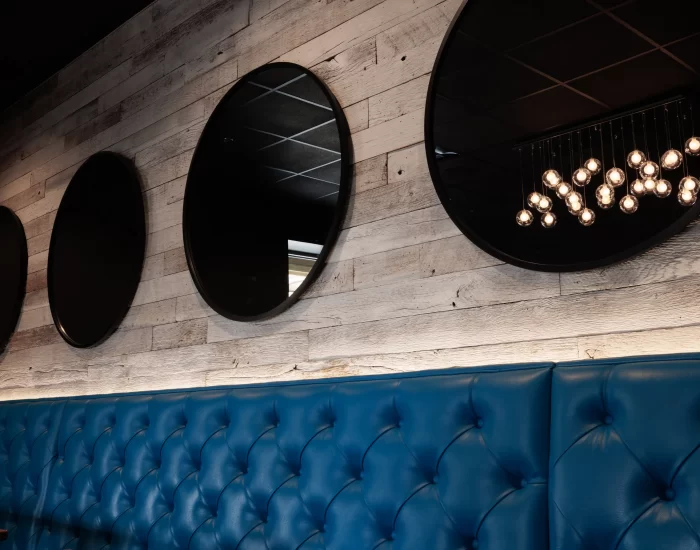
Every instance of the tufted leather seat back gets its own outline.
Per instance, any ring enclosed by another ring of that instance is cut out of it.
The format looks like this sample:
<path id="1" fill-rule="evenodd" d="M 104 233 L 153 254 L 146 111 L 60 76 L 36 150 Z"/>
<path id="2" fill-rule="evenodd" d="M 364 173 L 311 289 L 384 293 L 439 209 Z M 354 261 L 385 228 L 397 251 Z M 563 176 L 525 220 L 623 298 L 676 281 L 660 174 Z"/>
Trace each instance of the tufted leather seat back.
<path id="1" fill-rule="evenodd" d="M 2 436 L 7 480 L 3 486 L 2 523 L 14 533 L 6 547 L 52 549 L 108 548 L 113 549 L 345 549 L 448 550 L 470 548 L 493 550 L 546 550 L 548 546 L 547 491 L 551 364 L 517 368 L 459 370 L 373 378 L 243 387 L 225 389 L 8 404 L 0 408 L 0 422 L 7 418 Z"/>
<path id="2" fill-rule="evenodd" d="M 552 550 L 700 550 L 700 428 L 700 362 L 697 357 L 634 359 L 561 365 L 555 369 L 553 378 L 550 474 L 551 491 L 550 510 Z"/>

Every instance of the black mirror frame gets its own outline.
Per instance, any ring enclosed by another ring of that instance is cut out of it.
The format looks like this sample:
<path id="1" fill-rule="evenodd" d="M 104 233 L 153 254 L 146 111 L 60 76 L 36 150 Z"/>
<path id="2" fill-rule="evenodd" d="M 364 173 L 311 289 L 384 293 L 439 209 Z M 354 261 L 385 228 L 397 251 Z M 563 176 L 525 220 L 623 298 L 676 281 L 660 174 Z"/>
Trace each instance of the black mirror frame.
<path id="1" fill-rule="evenodd" d="M 525 261 L 503 252 L 475 233 L 462 221 L 452 205 L 450 196 L 441 179 L 435 156 L 435 144 L 432 130 L 438 77 L 445 52 L 451 44 L 455 28 L 460 21 L 465 10 L 468 6 L 470 0 L 465 0 L 457 11 L 447 30 L 438 52 L 431 74 L 427 96 L 424 123 L 424 133 L 427 161 L 432 182 L 442 205 L 452 221 L 467 238 L 485 252 L 494 257 L 507 263 L 526 269 L 547 272 L 569 272 L 584 271 L 603 267 L 629 259 L 659 245 L 680 232 L 700 215 L 700 200 L 682 216 L 652 238 L 646 240 L 624 249 L 617 253 L 595 261 L 556 265 Z"/>
<path id="2" fill-rule="evenodd" d="M 97 347 L 109 339 L 120 326 L 131 307 L 140 283 L 146 255 L 147 223 L 145 207 L 143 199 L 143 187 L 137 169 L 129 159 L 117 153 L 103 151 L 95 154 L 86 159 L 71 180 L 76 177 L 82 168 L 91 160 L 96 157 L 108 157 L 116 159 L 121 162 L 129 174 L 132 184 L 137 184 L 142 198 L 140 217 L 143 221 L 143 230 L 139 236 L 142 242 L 141 246 L 143 253 L 140 257 L 140 264 L 137 269 L 138 274 L 134 279 L 133 291 L 128 301 L 113 321 L 103 336 L 95 342 L 85 343 L 78 342 L 69 336 L 62 324 L 55 309 L 54 300 L 52 299 L 53 291 L 50 281 L 53 267 L 52 256 L 56 232 L 52 231 L 49 249 L 49 256 L 47 270 L 49 305 L 53 321 L 60 335 L 70 346 L 81 349 Z M 60 215 L 61 206 L 60 204 L 56 216 L 57 221 Z M 69 182 L 66 192 L 70 186 Z"/>
<path id="3" fill-rule="evenodd" d="M 293 63 L 285 62 L 276 62 L 261 66 L 241 77 L 221 99 L 212 113 L 203 130 L 193 156 L 193 163 L 208 126 L 226 101 L 238 91 L 249 78 L 272 68 L 293 68 L 305 73 L 323 92 L 332 107 L 340 137 L 341 161 L 341 173 L 338 199 L 332 224 L 320 255 L 305 279 L 293 294 L 278 306 L 266 312 L 252 316 L 241 316 L 222 307 L 210 298 L 202 283 L 193 259 L 190 236 L 191 218 L 191 211 L 188 205 L 188 192 L 194 184 L 189 171 L 185 191 L 183 213 L 183 231 L 184 245 L 188 267 L 197 290 L 209 306 L 220 315 L 234 321 L 245 322 L 262 321 L 276 316 L 293 306 L 301 296 L 318 277 L 323 269 L 340 233 L 346 214 L 350 197 L 353 162 L 349 126 L 343 110 L 336 98 L 323 81 L 307 68 Z"/>
<path id="4" fill-rule="evenodd" d="M 0 354 L 4 353 L 15 331 L 21 315 L 26 292 L 26 286 L 28 271 L 28 252 L 26 234 L 22 222 L 12 210 L 4 206 L 0 206 L 0 210 L 5 211 L 10 215 L 20 241 L 20 284 L 16 290 L 15 299 L 9 306 L 9 317 L 14 320 L 11 325 L 13 329 L 6 335 L 0 335 Z"/>

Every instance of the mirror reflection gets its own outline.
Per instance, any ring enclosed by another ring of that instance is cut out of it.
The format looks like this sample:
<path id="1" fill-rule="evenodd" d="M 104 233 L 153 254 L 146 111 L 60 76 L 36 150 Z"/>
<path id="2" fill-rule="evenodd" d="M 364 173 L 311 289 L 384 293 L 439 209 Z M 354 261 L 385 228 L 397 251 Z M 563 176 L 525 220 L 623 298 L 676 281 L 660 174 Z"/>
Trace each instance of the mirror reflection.
<path id="1" fill-rule="evenodd" d="M 200 139 L 189 174 L 185 199 L 184 226 L 187 256 L 196 284 L 206 301 L 218 312 L 232 319 L 245 320 L 270 316 L 289 306 L 293 297 L 300 295 L 320 269 L 337 232 L 347 196 L 346 171 L 346 125 L 342 112 L 324 86 L 308 70 L 289 64 L 272 64 L 252 73 L 241 80 L 224 98 L 215 110 Z"/>

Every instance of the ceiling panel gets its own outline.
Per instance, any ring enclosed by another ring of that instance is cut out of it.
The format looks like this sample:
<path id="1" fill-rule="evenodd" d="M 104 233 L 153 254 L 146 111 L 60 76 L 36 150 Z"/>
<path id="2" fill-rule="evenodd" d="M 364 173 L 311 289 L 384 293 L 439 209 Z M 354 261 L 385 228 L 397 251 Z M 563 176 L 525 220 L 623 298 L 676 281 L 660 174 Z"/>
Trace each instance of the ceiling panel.
<path id="1" fill-rule="evenodd" d="M 660 44 L 665 44 L 685 37 L 698 31 L 698 22 L 700 18 L 700 3 L 693 0 L 664 0 L 663 4 L 657 0 L 636 0 L 635 2 L 622 6 L 614 10 L 613 13 L 648 37 Z"/>
<path id="2" fill-rule="evenodd" d="M 609 17 L 601 15 L 522 47 L 512 52 L 512 56 L 562 81 L 566 81 L 602 68 L 652 49 L 649 43 Z"/>

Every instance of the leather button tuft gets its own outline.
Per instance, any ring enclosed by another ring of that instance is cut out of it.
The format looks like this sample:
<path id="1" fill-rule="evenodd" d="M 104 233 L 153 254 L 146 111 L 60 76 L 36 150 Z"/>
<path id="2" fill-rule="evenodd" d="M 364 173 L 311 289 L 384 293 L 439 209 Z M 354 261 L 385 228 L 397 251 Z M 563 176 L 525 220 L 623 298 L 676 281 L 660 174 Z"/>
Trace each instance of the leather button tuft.
<path id="1" fill-rule="evenodd" d="M 520 486 L 521 488 L 525 488 L 528 484 L 528 481 L 526 479 L 522 479 L 520 482 Z"/>
<path id="2" fill-rule="evenodd" d="M 439 481 L 439 475 L 436 474 L 433 478 L 432 482 L 435 484 L 437 484 Z"/>
<path id="3" fill-rule="evenodd" d="M 476 539 L 475 538 L 472 542 L 471 548 L 475 550 L 479 548 L 479 541 Z"/>
<path id="4" fill-rule="evenodd" d="M 390 535 L 390 540 L 395 540 L 397 535 L 395 531 L 392 531 Z"/>
<path id="5" fill-rule="evenodd" d="M 671 501 L 675 499 L 676 495 L 675 489 L 669 488 L 665 490 L 664 496 L 664 500 L 669 501 Z"/>
<path id="6" fill-rule="evenodd" d="M 606 415 L 604 419 L 604 423 L 607 425 L 611 425 L 613 422 L 613 417 L 610 415 Z"/>
<path id="7" fill-rule="evenodd" d="M 481 418 L 476 418 L 474 423 L 475 427 L 480 429 L 481 428 L 484 426 L 484 420 Z"/>

